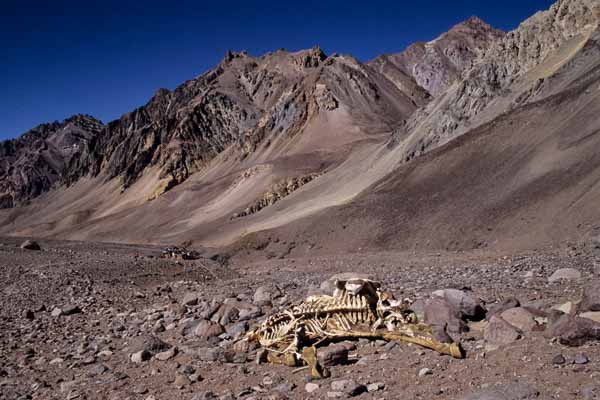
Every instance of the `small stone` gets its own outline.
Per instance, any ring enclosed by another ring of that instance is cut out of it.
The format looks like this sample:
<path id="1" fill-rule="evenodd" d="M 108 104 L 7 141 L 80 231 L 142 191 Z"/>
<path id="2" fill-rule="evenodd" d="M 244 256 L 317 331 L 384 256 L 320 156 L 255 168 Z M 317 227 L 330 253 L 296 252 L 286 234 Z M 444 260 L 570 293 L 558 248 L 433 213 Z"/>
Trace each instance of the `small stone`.
<path id="1" fill-rule="evenodd" d="M 152 358 L 152 354 L 148 351 L 146 350 L 142 350 L 140 351 L 132 354 L 131 357 L 131 361 L 138 364 L 149 360 Z"/>
<path id="2" fill-rule="evenodd" d="M 207 320 L 202 320 L 194 330 L 194 335 L 204 340 L 209 339 L 213 337 L 217 337 L 226 331 L 221 324 Z"/>
<path id="3" fill-rule="evenodd" d="M 39 251 L 41 250 L 41 246 L 35 241 L 31 240 L 27 240 L 21 244 L 20 247 L 22 249 L 37 251 Z"/>
<path id="4" fill-rule="evenodd" d="M 52 317 L 56 318 L 62 315 L 62 310 L 59 308 L 56 307 L 52 310 L 51 315 Z"/>
<path id="5" fill-rule="evenodd" d="M 31 321 L 32 320 L 35 318 L 35 315 L 33 311 L 31 310 L 25 310 L 23 313 L 23 317 L 26 319 Z"/>
<path id="6" fill-rule="evenodd" d="M 386 389 L 385 388 L 385 384 L 382 382 L 375 382 L 377 383 L 372 383 L 368 385 L 367 386 L 367 391 L 370 393 L 382 390 Z"/>
<path id="7" fill-rule="evenodd" d="M 575 280 L 581 278 L 581 272 L 576 269 L 570 268 L 563 268 L 555 271 L 547 280 L 551 283 L 557 282 L 563 280 Z"/>
<path id="8" fill-rule="evenodd" d="M 585 312 L 579 315 L 582 318 L 590 319 L 591 320 L 600 323 L 600 312 L 596 311 L 587 311 L 589 312 Z"/>
<path id="9" fill-rule="evenodd" d="M 566 314 L 575 314 L 577 307 L 573 302 L 569 301 L 560 305 L 553 306 L 552 309 L 560 311 Z"/>
<path id="10" fill-rule="evenodd" d="M 584 354 L 580 353 L 582 354 L 577 354 L 574 359 L 574 363 L 579 365 L 583 365 L 588 363 L 589 361 L 588 357 Z"/>
<path id="11" fill-rule="evenodd" d="M 315 383 L 310 382 L 305 385 L 305 391 L 308 393 L 312 393 L 320 388 L 320 386 L 319 385 Z"/>
<path id="12" fill-rule="evenodd" d="M 348 362 L 348 350 L 345 346 L 341 345 L 333 345 L 318 349 L 317 353 L 317 357 L 322 366 L 333 366 L 343 364 Z"/>
<path id="13" fill-rule="evenodd" d="M 62 308 L 62 314 L 65 315 L 71 315 L 81 313 L 82 310 L 76 305 L 68 305 Z"/>
<path id="14" fill-rule="evenodd" d="M 149 391 L 148 390 L 146 387 L 142 386 L 136 386 L 133 388 L 133 392 L 136 394 L 145 394 Z"/>
<path id="15" fill-rule="evenodd" d="M 199 297 L 198 293 L 190 292 L 185 295 L 181 303 L 182 305 L 190 307 L 198 304 Z"/>
<path id="16" fill-rule="evenodd" d="M 198 393 L 193 396 L 191 400 L 214 400 L 218 399 L 218 397 L 214 392 L 210 391 L 205 391 L 207 392 Z"/>
<path id="17" fill-rule="evenodd" d="M 418 371 L 418 375 L 419 377 L 423 377 L 427 375 L 432 375 L 433 373 L 433 371 L 431 369 L 427 368 L 423 368 Z"/>
<path id="18" fill-rule="evenodd" d="M 357 383 L 353 380 L 347 379 L 349 380 L 343 380 L 333 381 L 331 384 L 331 388 L 333 392 L 340 392 L 349 396 L 355 396 L 362 393 L 366 391 L 366 387 Z"/>
<path id="19" fill-rule="evenodd" d="M 557 354 L 559 355 L 554 356 L 552 360 L 552 364 L 555 365 L 564 365 L 566 362 L 566 360 L 562 354 Z"/>
<path id="20" fill-rule="evenodd" d="M 174 347 L 164 352 L 157 353 L 155 356 L 156 359 L 162 361 L 166 361 L 174 357 L 177 353 L 177 349 L 178 348 Z"/>
<path id="21" fill-rule="evenodd" d="M 174 385 L 176 388 L 181 389 L 191 384 L 191 382 L 187 376 L 183 374 L 177 374 L 176 379 L 175 377 Z"/>

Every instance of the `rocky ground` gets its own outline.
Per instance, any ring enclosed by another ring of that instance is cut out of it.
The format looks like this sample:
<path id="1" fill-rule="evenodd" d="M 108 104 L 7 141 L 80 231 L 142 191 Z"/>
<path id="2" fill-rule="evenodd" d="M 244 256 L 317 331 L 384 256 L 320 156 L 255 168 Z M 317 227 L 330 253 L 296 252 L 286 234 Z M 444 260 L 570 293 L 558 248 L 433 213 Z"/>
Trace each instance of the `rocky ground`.
<path id="1" fill-rule="evenodd" d="M 593 281 L 600 278 L 600 255 L 594 247 L 582 247 L 517 254 L 471 252 L 417 254 L 407 253 L 372 253 L 271 258 L 259 251 L 228 256 L 205 252 L 199 260 L 162 259 L 159 247 L 40 241 L 41 250 L 20 249 L 21 239 L 0 239 L 0 399 L 288 399 L 357 397 L 367 399 L 593 399 L 600 398 L 600 325 L 598 321 L 600 287 Z M 451 335 L 462 342 L 468 357 L 462 361 L 411 345 L 361 341 L 345 345 L 350 351 L 346 362 L 331 367 L 332 378 L 310 381 L 307 371 L 255 362 L 257 348 L 244 353 L 232 344 L 265 316 L 328 286 L 324 282 L 341 272 L 369 273 L 397 296 L 415 299 L 414 310 L 431 324 L 446 324 Z"/>

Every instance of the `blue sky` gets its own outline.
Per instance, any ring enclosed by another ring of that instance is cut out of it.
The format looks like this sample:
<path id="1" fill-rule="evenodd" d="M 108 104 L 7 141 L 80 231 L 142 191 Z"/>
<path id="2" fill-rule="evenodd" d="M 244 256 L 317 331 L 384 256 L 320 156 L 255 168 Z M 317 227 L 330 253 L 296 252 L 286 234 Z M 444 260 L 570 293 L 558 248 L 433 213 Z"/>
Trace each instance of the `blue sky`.
<path id="1" fill-rule="evenodd" d="M 228 49 L 241 50 L 257 55 L 280 48 L 295 50 L 320 45 L 326 53 L 347 53 L 365 61 L 383 53 L 399 52 L 415 41 L 431 39 L 474 14 L 502 30 L 511 30 L 524 19 L 541 9 L 546 9 L 554 2 L 550 0 L 459 1 L 428 1 L 410 2 L 395 0 L 344 1 L 340 0 L 302 1 L 203 1 L 173 0 L 117 1 L 109 0 L 93 2 L 77 1 L 23 1 L 3 0 L 0 12 L 0 140 L 17 136 L 40 123 L 63 119 L 77 113 L 91 114 L 107 122 L 143 104 L 161 87 L 172 89 L 179 84 L 200 74 L 220 61 Z"/>

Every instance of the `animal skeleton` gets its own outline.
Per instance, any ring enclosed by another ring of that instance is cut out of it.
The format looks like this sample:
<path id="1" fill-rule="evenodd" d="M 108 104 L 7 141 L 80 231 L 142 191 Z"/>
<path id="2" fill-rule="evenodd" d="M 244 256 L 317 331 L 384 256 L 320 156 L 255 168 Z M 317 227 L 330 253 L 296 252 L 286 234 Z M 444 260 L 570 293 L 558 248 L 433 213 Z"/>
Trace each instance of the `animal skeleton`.
<path id="1" fill-rule="evenodd" d="M 311 369 L 311 374 L 315 377 L 324 378 L 330 374 L 317 360 L 317 346 L 324 343 L 357 338 L 380 339 L 388 341 L 395 340 L 417 344 L 457 358 L 464 358 L 464 353 L 459 344 L 451 341 L 444 343 L 434 338 L 432 327 L 419 321 L 415 313 L 410 308 L 410 300 L 398 301 L 389 292 L 381 291 L 379 283 L 368 279 L 356 278 L 344 281 L 336 281 L 336 288 L 332 296 L 322 295 L 311 296 L 299 304 L 269 317 L 260 325 L 246 335 L 245 341 L 257 341 L 266 351 L 266 359 L 261 360 L 293 366 L 307 364 Z"/>

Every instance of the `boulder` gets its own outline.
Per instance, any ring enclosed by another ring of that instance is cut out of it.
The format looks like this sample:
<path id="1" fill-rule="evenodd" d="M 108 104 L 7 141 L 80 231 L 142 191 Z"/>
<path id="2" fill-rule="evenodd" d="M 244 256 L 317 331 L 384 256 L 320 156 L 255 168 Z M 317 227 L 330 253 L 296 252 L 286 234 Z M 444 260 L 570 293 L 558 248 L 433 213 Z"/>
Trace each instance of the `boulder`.
<path id="1" fill-rule="evenodd" d="M 558 338 L 559 343 L 568 346 L 580 346 L 591 340 L 600 340 L 600 324 L 590 319 L 582 318 L 556 311 L 550 315 L 549 319 L 548 326 L 545 332 L 545 336 L 551 338 Z"/>
<path id="2" fill-rule="evenodd" d="M 22 249 L 28 250 L 39 251 L 41 250 L 41 246 L 35 241 L 31 240 L 27 240 L 21 244 L 20 247 Z"/>
<path id="3" fill-rule="evenodd" d="M 434 332 L 442 333 L 443 332 L 447 332 L 454 341 L 459 341 L 461 334 L 468 331 L 467 325 L 462 321 L 460 312 L 453 308 L 445 299 L 435 298 L 429 300 L 426 304 L 424 314 L 425 323 L 432 325 Z M 436 337 L 439 341 L 441 338 Z"/>
<path id="4" fill-rule="evenodd" d="M 522 332 L 530 332 L 538 329 L 538 325 L 535 319 L 535 315 L 534 315 L 526 309 L 521 307 L 515 307 L 517 308 L 512 308 L 505 311 L 500 314 L 500 318 L 507 322 L 511 325 L 516 328 Z"/>
<path id="5" fill-rule="evenodd" d="M 486 350 L 491 351 L 503 346 L 514 342 L 521 338 L 521 335 L 516 328 L 498 316 L 493 316 L 490 320 L 484 331 L 484 338 L 486 342 Z"/>
<path id="6" fill-rule="evenodd" d="M 575 280 L 581 278 L 581 273 L 579 270 L 572 268 L 563 268 L 555 271 L 547 280 L 551 283 L 557 282 L 563 280 Z"/>
<path id="7" fill-rule="evenodd" d="M 579 307 L 579 312 L 588 311 L 600 311 L 600 280 L 595 280 L 584 287 L 582 298 Z"/>
<path id="8" fill-rule="evenodd" d="M 473 320 L 480 320 L 485 317 L 486 311 L 480 299 L 478 299 L 471 295 L 463 291 L 455 289 L 445 289 L 432 292 L 432 297 L 446 300 L 452 307 L 461 313 L 461 317 Z"/>

